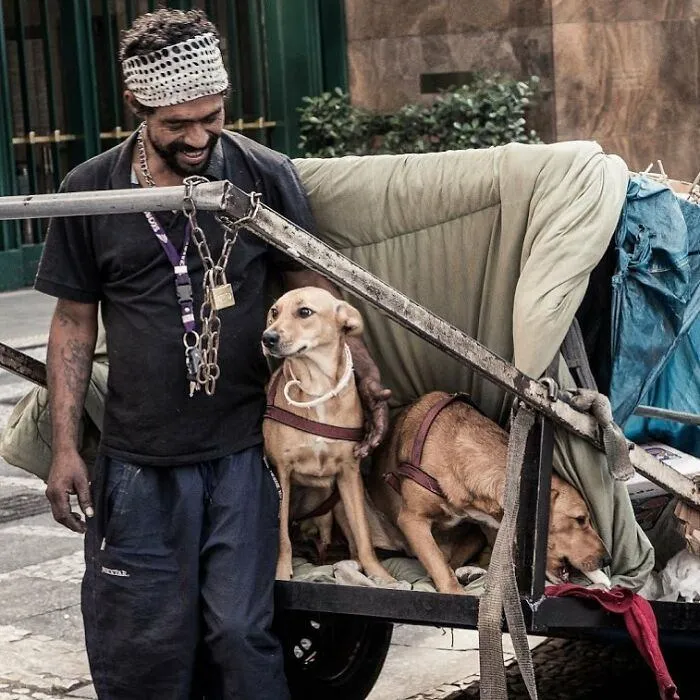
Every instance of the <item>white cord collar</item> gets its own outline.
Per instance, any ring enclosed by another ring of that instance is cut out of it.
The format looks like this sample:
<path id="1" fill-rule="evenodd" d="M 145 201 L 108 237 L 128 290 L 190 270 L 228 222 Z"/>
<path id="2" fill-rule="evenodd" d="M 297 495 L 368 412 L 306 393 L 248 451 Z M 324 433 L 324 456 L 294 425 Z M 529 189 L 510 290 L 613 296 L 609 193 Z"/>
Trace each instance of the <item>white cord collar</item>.
<path id="1" fill-rule="evenodd" d="M 290 397 L 289 392 L 291 386 L 297 386 L 303 392 L 309 394 L 302 387 L 300 382 L 295 376 L 290 366 L 290 373 L 292 378 L 284 385 L 283 391 L 285 398 L 290 405 L 299 408 L 312 408 L 318 406 L 339 395 L 348 385 L 353 374 L 353 362 L 351 353 L 347 343 L 344 347 L 345 362 L 346 366 L 343 374 L 336 386 L 324 394 L 309 401 L 303 402 L 294 400 Z"/>

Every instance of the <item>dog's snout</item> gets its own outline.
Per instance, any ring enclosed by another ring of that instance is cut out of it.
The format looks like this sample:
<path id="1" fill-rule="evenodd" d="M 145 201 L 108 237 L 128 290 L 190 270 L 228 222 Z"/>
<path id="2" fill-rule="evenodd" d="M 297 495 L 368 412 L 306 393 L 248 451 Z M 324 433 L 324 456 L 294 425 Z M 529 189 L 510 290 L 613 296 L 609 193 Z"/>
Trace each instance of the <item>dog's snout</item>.
<path id="1" fill-rule="evenodd" d="M 600 562 L 600 568 L 606 567 L 611 565 L 612 563 L 612 557 L 607 553 L 601 557 Z"/>
<path id="2" fill-rule="evenodd" d="M 262 336 L 262 342 L 264 346 L 268 348 L 272 348 L 277 345 L 280 339 L 280 336 L 278 332 L 274 330 L 266 330 Z"/>

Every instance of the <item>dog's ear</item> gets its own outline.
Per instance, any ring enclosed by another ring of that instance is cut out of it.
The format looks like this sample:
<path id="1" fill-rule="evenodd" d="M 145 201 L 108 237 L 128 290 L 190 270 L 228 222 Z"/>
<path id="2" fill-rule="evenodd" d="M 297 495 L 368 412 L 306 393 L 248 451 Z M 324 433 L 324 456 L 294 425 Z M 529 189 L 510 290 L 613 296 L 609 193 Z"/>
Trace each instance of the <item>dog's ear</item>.
<path id="1" fill-rule="evenodd" d="M 336 319 L 341 330 L 348 335 L 353 336 L 362 334 L 363 329 L 363 322 L 360 313 L 352 306 L 345 301 L 341 301 L 336 306 Z"/>

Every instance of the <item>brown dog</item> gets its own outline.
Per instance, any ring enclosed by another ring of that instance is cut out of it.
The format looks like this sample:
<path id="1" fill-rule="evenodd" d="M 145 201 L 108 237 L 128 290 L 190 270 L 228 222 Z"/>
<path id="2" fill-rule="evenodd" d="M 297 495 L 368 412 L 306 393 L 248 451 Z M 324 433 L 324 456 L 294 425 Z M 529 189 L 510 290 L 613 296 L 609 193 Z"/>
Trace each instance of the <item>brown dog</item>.
<path id="1" fill-rule="evenodd" d="M 363 412 L 352 369 L 352 359 L 344 338 L 362 333 L 362 319 L 355 308 L 320 288 L 307 287 L 286 292 L 269 310 L 266 329 L 261 338 L 265 355 L 283 359 L 282 365 L 272 377 L 268 395 L 275 407 L 310 421 L 354 430 L 361 435 Z M 292 575 L 292 550 L 289 532 L 290 504 L 290 488 L 293 483 L 322 492 L 315 502 L 323 500 L 337 486 L 346 516 L 340 524 L 367 575 L 392 580 L 377 559 L 370 538 L 365 509 L 364 492 L 359 460 L 353 453 L 354 442 L 349 438 L 324 437 L 281 422 L 284 417 L 272 419 L 269 407 L 262 427 L 266 455 L 276 469 L 282 490 L 280 540 L 280 549 L 276 574 L 278 579 L 289 579 Z M 333 516 L 329 513 L 316 519 L 322 543 L 328 545 Z M 309 502 L 308 494 L 302 501 Z"/>
<path id="2" fill-rule="evenodd" d="M 389 437 L 375 459 L 375 469 L 368 484 L 371 500 L 400 530 L 412 551 L 425 567 L 440 592 L 463 593 L 452 568 L 464 563 L 483 546 L 483 541 L 468 531 L 455 543 L 454 528 L 464 526 L 466 522 L 477 523 L 487 530 L 497 530 L 501 521 L 508 441 L 507 433 L 467 403 L 456 401 L 449 404 L 438 414 L 426 436 L 420 467 L 437 483 L 442 496 L 432 492 L 411 478 L 402 475 L 396 482 L 400 495 L 387 483 L 385 475 L 394 472 L 400 463 L 410 462 L 415 437 L 428 411 L 448 394 L 433 392 L 422 397 L 399 416 Z M 553 474 L 547 560 L 547 576 L 557 583 L 566 580 L 572 567 L 590 575 L 591 579 L 600 582 L 605 575 L 599 570 L 610 562 L 604 544 L 592 527 L 587 506 L 578 491 L 560 477 Z M 442 550 L 436 540 L 444 540 L 439 531 L 452 534 L 449 554 Z"/>

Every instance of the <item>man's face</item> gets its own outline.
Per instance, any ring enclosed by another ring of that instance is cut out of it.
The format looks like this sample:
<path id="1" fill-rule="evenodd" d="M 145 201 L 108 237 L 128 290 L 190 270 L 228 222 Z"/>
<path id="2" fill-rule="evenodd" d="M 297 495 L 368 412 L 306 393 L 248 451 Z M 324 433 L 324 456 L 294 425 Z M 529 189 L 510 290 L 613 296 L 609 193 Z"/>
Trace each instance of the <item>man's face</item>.
<path id="1" fill-rule="evenodd" d="M 156 108 L 154 112 L 146 116 L 148 138 L 154 149 L 172 171 L 183 177 L 204 173 L 207 168 L 214 148 L 220 136 L 224 123 L 224 101 L 221 94 L 203 97 L 181 104 Z"/>

